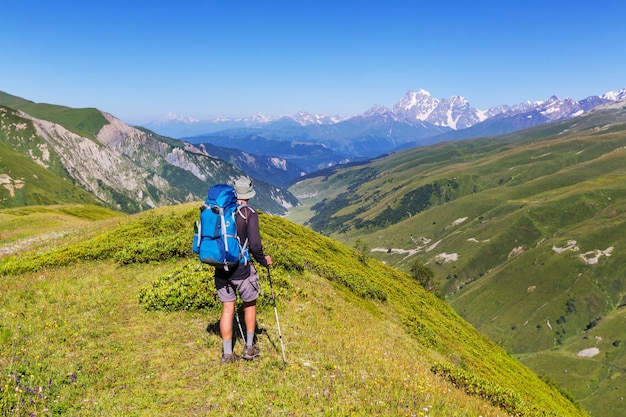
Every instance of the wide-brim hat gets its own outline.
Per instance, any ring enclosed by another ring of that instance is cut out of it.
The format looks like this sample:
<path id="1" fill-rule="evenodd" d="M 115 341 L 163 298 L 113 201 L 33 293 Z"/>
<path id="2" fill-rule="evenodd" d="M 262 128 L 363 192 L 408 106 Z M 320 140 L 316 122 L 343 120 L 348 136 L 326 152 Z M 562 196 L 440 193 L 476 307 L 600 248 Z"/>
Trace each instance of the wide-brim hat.
<path id="1" fill-rule="evenodd" d="M 234 187 L 238 199 L 245 200 L 251 199 L 256 193 L 252 186 L 252 182 L 249 178 L 245 177 L 241 177 L 236 180 Z"/>

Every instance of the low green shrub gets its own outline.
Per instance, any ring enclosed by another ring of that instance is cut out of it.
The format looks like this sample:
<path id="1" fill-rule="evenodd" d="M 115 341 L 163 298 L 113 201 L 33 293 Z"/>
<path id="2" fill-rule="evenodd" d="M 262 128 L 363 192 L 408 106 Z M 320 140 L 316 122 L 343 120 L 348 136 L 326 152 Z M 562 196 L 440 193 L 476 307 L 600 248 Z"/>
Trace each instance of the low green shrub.
<path id="1" fill-rule="evenodd" d="M 214 268 L 195 260 L 191 260 L 170 273 L 164 274 L 154 279 L 152 283 L 141 288 L 139 295 L 139 303 L 148 311 L 160 310 L 165 311 L 196 310 L 210 310 L 219 311 L 221 307 L 214 284 Z M 272 269 L 272 288 L 267 277 L 267 271 L 258 271 L 261 284 L 261 294 L 266 296 L 260 298 L 258 305 L 262 308 L 273 305 L 271 294 L 273 288 L 275 298 L 290 299 L 294 291 L 288 277 L 282 268 Z"/>
<path id="2" fill-rule="evenodd" d="M 411 316 L 405 317 L 402 322 L 407 331 L 411 335 L 423 345 L 429 347 L 433 348 L 438 346 L 440 342 L 438 337 L 436 333 L 428 326 L 420 321 L 416 316 L 412 315 Z"/>
<path id="3" fill-rule="evenodd" d="M 434 363 L 431 368 L 431 372 L 447 380 L 470 395 L 485 399 L 495 406 L 507 412 L 509 415 L 519 417 L 539 417 L 558 416 L 553 412 L 539 409 L 526 403 L 517 392 L 504 388 L 493 382 L 484 378 L 480 377 L 469 371 L 441 363 Z"/>
<path id="4" fill-rule="evenodd" d="M 213 278 L 213 268 L 199 262 L 191 262 L 176 269 L 172 272 L 158 277 L 151 284 L 142 288 L 139 293 L 139 303 L 147 310 L 159 310 L 170 311 L 200 309 L 216 309 L 222 305 L 218 302 Z"/>

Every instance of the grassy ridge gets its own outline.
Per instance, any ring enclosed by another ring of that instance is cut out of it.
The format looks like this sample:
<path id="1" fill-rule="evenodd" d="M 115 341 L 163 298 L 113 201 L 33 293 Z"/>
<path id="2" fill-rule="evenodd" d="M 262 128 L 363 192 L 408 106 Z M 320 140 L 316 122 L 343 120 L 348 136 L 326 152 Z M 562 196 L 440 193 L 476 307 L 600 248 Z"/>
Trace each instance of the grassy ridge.
<path id="1" fill-rule="evenodd" d="M 45 250 L 50 250 L 53 241 L 59 240 L 59 244 L 63 243 L 63 239 L 69 239 L 73 236 L 83 240 L 90 234 L 95 221 L 110 219 L 114 222 L 122 218 L 122 214 L 100 206 L 73 204 L 65 205 L 37 206 L 29 206 L 0 210 L 0 236 L 2 244 L 0 246 L 0 258 L 22 252 L 26 250 L 33 250 L 40 246 L 46 246 Z M 100 234 L 100 228 L 96 231 Z M 99 228 L 104 226 L 100 223 Z"/>
<path id="2" fill-rule="evenodd" d="M 7 415 L 26 415 L 30 412 L 71 415 L 241 415 L 427 415 L 487 416 L 508 415 L 586 415 L 579 408 L 462 320 L 448 305 L 420 288 L 410 277 L 371 259 L 363 259 L 353 250 L 281 218 L 260 215 L 266 250 L 276 259 L 272 272 L 289 364 L 283 367 L 265 270 L 260 271 L 265 294 L 261 299 L 257 336 L 264 355 L 258 362 L 219 366 L 221 345 L 216 326 L 220 307 L 215 303 L 210 269 L 200 265 L 190 252 L 191 224 L 197 215 L 197 204 L 155 210 L 138 215 L 102 221 L 102 229 L 40 251 L 6 257 L 0 261 L 0 371 L 2 393 L 0 408 Z"/>
<path id="3" fill-rule="evenodd" d="M 90 108 L 76 109 L 63 106 L 44 103 L 36 103 L 0 91 L 0 104 L 16 109 L 20 110 L 34 117 L 56 123 L 77 134 L 91 139 L 95 139 L 96 135 L 104 125 L 108 124 L 108 122 L 99 110 L 94 108 Z"/>

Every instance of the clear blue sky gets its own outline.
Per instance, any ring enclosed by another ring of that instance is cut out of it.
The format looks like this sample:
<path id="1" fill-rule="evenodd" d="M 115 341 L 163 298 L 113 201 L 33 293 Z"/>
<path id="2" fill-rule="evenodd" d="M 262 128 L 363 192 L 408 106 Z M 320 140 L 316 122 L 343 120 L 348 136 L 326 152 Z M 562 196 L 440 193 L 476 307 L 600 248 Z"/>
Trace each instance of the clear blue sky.
<path id="1" fill-rule="evenodd" d="M 374 104 L 393 106 L 409 90 L 426 89 L 435 99 L 463 95 L 473 107 L 484 109 L 501 104 L 515 104 L 527 100 L 544 100 L 553 95 L 578 99 L 626 87 L 626 2 L 617 0 L 571 1 L 550 0 L 500 1 L 373 1 L 193 0 L 189 1 L 79 0 L 0 0 L 0 90 L 26 99 L 75 107 L 96 107 L 131 123 L 146 123 L 172 113 L 200 118 L 219 116 L 240 117 L 259 112 L 273 116 L 292 114 L 301 111 L 346 116 L 362 113 Z"/>

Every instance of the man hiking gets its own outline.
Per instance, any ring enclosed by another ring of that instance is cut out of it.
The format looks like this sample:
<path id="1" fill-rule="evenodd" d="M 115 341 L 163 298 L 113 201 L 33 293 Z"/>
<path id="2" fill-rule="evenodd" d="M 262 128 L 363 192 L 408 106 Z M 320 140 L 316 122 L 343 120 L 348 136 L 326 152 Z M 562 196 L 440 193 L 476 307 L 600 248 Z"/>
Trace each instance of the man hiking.
<path id="1" fill-rule="evenodd" d="M 220 332 L 223 344 L 222 363 L 233 363 L 242 357 L 233 352 L 233 320 L 235 316 L 235 307 L 237 291 L 243 302 L 246 337 L 243 358 L 247 360 L 252 360 L 260 354 L 260 349 L 254 342 L 256 322 L 256 301 L 259 294 L 260 282 L 256 269 L 251 261 L 226 270 L 216 267 L 215 274 L 215 283 L 218 297 L 222 304 L 222 314 L 220 320 Z M 236 217 L 236 224 L 237 232 L 240 242 L 248 242 L 249 251 L 252 258 L 261 265 L 266 267 L 272 264 L 272 258 L 264 253 L 260 235 L 258 214 L 255 209 L 247 204 L 256 193 L 249 178 L 241 177 L 236 180 L 234 187 L 239 207 Z"/>

